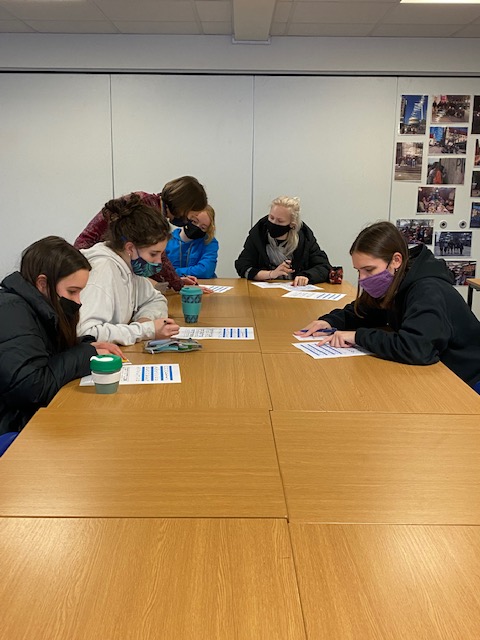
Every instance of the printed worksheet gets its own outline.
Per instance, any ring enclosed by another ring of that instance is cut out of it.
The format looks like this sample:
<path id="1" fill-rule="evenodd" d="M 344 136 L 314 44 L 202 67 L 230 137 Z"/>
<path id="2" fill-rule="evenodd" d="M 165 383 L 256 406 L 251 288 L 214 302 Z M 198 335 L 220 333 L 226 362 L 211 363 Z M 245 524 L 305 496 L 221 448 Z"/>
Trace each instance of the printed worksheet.
<path id="1" fill-rule="evenodd" d="M 223 293 L 231 289 L 233 289 L 233 286 L 229 286 L 211 285 L 202 285 L 210 290 L 215 293 Z"/>
<path id="2" fill-rule="evenodd" d="M 171 383 L 181 383 L 180 369 L 178 364 L 163 364 L 141 365 L 132 365 L 131 364 L 122 367 L 119 385 L 144 384 Z M 94 386 L 92 375 L 83 377 L 80 381 L 80 386 Z"/>
<path id="3" fill-rule="evenodd" d="M 279 288 L 283 288 L 283 285 L 275 282 L 250 282 L 254 285 L 260 288 L 270 289 Z"/>
<path id="4" fill-rule="evenodd" d="M 323 290 L 323 288 L 310 284 L 305 285 L 301 286 L 295 286 L 294 287 L 292 283 L 285 283 L 287 284 L 283 284 L 279 285 L 279 287 L 288 291 L 316 291 Z"/>
<path id="5" fill-rule="evenodd" d="M 336 348 L 331 346 L 327 343 L 322 345 L 312 342 L 307 343 L 293 343 L 294 346 L 315 359 L 346 357 L 369 355 L 371 354 L 356 347 Z"/>
<path id="6" fill-rule="evenodd" d="M 254 340 L 254 327 L 197 327 L 193 328 L 185 327 L 181 327 L 179 333 L 172 337 L 181 338 L 190 338 L 198 340 L 207 339 L 247 340 Z"/>
<path id="7" fill-rule="evenodd" d="M 335 301 L 339 300 L 347 294 L 339 293 L 318 292 L 306 291 L 298 291 L 294 290 L 285 294 L 281 297 L 294 298 L 302 298 L 318 300 L 330 300 Z"/>

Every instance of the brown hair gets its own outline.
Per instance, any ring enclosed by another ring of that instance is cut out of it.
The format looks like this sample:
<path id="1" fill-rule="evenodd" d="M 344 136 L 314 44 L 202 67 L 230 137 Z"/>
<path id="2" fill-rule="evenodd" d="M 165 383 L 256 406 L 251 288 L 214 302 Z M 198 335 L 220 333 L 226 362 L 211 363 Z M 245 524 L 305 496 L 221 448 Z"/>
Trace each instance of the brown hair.
<path id="1" fill-rule="evenodd" d="M 364 253 L 389 263 L 395 253 L 400 253 L 402 257 L 402 263 L 396 272 L 393 280 L 386 294 L 382 300 L 376 300 L 364 291 L 360 295 L 360 284 L 358 285 L 357 296 L 354 305 L 356 314 L 360 315 L 361 306 L 367 306 L 379 308 L 390 308 L 407 269 L 408 257 L 408 247 L 404 237 L 392 222 L 380 221 L 367 227 L 360 232 L 350 248 L 350 255 L 356 252 Z"/>
<path id="2" fill-rule="evenodd" d="M 197 179 L 191 176 L 183 176 L 166 183 L 161 193 L 162 202 L 166 205 L 174 218 L 182 218 L 190 211 L 200 211 L 205 209 L 207 205 L 207 196 L 204 188 Z"/>
<path id="3" fill-rule="evenodd" d="M 138 194 L 133 193 L 106 202 L 102 212 L 108 223 L 108 230 L 106 236 L 106 245 L 114 251 L 122 251 L 126 241 L 133 242 L 138 248 L 151 246 L 170 237 L 170 230 L 169 223 L 157 208 L 146 205 Z"/>
<path id="4" fill-rule="evenodd" d="M 62 279 L 82 269 L 90 271 L 91 267 L 84 255 L 65 240 L 57 236 L 48 236 L 34 243 L 23 251 L 20 268 L 20 273 L 27 282 L 36 287 L 38 275 L 46 276 L 47 286 L 45 296 L 58 316 L 58 346 L 63 349 L 73 346 L 77 343 L 76 329 L 79 319 L 79 311 L 72 317 L 66 316 L 59 302 L 59 297 L 56 291 L 57 283 Z"/>

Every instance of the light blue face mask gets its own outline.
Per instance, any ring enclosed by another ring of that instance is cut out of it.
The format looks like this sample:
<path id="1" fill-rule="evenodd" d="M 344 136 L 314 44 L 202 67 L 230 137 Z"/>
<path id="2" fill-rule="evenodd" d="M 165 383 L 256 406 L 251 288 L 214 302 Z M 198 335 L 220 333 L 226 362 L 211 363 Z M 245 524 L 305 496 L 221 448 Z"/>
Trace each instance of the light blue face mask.
<path id="1" fill-rule="evenodd" d="M 131 259 L 131 264 L 134 274 L 139 276 L 146 277 L 151 277 L 158 273 L 162 270 L 162 263 L 153 263 L 149 262 L 140 256 L 137 250 L 138 257 Z"/>

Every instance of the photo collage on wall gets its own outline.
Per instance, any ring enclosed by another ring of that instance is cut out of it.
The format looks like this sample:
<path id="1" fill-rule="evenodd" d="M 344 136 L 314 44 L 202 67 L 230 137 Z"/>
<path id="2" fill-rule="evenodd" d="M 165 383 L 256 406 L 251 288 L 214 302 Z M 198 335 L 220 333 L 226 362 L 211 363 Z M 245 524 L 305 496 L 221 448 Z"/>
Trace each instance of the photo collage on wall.
<path id="1" fill-rule="evenodd" d="M 454 275 L 456 285 L 466 285 L 466 279 L 476 276 L 476 261 L 472 259 L 472 231 L 464 231 L 465 228 L 480 229 L 480 136 L 480 116 L 480 96 L 462 95 L 419 95 L 401 95 L 400 114 L 395 153 L 394 181 L 420 183 L 417 190 L 416 208 L 404 213 L 417 216 L 397 219 L 396 224 L 410 246 L 421 243 L 429 245 L 435 256 L 444 260 Z M 458 192 L 458 199 L 463 200 L 465 195 L 470 198 L 479 198 L 479 201 L 471 201 L 468 211 L 459 211 L 455 201 Z M 454 214 L 465 214 L 458 224 L 459 230 L 453 229 L 448 217 Z M 466 176 L 467 159 L 473 155 L 473 169 Z M 435 220 L 441 230 L 435 232 Z"/>

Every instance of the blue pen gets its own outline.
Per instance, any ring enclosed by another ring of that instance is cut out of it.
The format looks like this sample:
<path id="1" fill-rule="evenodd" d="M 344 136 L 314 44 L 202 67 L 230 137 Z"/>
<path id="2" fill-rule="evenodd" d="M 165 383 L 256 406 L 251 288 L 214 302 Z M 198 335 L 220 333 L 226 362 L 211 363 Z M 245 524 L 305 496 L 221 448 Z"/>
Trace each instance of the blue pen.
<path id="1" fill-rule="evenodd" d="M 319 329 L 315 330 L 314 333 L 324 333 L 328 335 L 330 335 L 334 334 L 337 330 L 338 329 L 331 327 L 333 328 L 329 328 Z M 309 331 L 308 329 L 303 329 L 299 332 L 305 333 Z"/>

